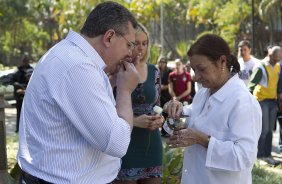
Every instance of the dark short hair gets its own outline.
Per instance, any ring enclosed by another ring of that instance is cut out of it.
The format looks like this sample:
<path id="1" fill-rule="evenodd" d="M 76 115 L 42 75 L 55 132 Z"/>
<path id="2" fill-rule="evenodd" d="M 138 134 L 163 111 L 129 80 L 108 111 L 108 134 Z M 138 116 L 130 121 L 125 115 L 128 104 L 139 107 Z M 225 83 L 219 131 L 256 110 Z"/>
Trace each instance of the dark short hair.
<path id="1" fill-rule="evenodd" d="M 227 68 L 233 72 L 237 73 L 240 72 L 240 66 L 236 56 L 234 56 L 231 52 L 229 47 L 225 40 L 219 36 L 212 34 L 206 34 L 201 37 L 192 45 L 187 53 L 188 57 L 192 57 L 194 55 L 200 55 L 205 56 L 211 60 L 213 64 L 217 65 L 216 64 L 220 57 L 224 55 L 227 59 Z"/>
<path id="2" fill-rule="evenodd" d="M 104 34 L 107 30 L 112 29 L 113 29 L 118 33 L 122 35 L 125 35 L 128 31 L 128 22 L 131 22 L 133 27 L 136 28 L 137 26 L 137 22 L 136 20 L 130 11 L 123 6 L 115 2 L 110 1 L 106 1 L 108 2 L 101 3 L 96 6 L 91 12 L 87 18 L 81 30 L 80 29 L 81 34 L 83 34 L 91 38 Z"/>
<path id="3" fill-rule="evenodd" d="M 159 56 L 158 63 L 163 62 L 167 63 L 168 59 L 164 56 L 161 56 L 160 58 Z"/>
<path id="4" fill-rule="evenodd" d="M 27 63 L 31 60 L 26 56 L 24 56 L 22 60 L 22 63 Z"/>
<path id="5" fill-rule="evenodd" d="M 243 40 L 239 42 L 238 47 L 247 46 L 249 48 L 251 48 L 251 43 L 247 40 Z"/>

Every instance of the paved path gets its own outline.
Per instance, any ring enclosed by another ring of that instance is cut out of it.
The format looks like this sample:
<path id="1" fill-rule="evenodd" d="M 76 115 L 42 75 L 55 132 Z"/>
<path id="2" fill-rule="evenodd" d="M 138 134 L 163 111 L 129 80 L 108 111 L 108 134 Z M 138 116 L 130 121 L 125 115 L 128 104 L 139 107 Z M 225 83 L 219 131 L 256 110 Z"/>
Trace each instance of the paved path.
<path id="1" fill-rule="evenodd" d="M 6 136 L 8 136 L 15 135 L 16 123 L 16 109 L 14 108 L 5 108 L 5 118 L 6 132 Z"/>

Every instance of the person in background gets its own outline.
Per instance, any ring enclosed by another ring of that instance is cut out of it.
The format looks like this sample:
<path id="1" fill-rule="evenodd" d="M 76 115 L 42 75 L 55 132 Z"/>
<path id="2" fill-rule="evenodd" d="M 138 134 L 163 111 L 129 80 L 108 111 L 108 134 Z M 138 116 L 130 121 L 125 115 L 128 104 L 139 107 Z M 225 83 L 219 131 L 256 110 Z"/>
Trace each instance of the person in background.
<path id="1" fill-rule="evenodd" d="M 160 96 L 161 103 L 161 107 L 163 107 L 163 105 L 171 99 L 171 97 L 169 93 L 168 86 L 168 81 L 169 75 L 171 71 L 167 66 L 168 59 L 165 57 L 160 57 L 158 60 L 158 67 L 160 72 L 161 78 L 161 98 Z"/>
<path id="2" fill-rule="evenodd" d="M 269 60 L 269 55 L 271 51 L 272 45 L 268 45 L 264 50 L 263 55 L 264 53 L 264 59 L 263 57 L 262 61 Z"/>
<path id="3" fill-rule="evenodd" d="M 126 154 L 122 159 L 121 169 L 114 184 L 161 184 L 162 168 L 162 143 L 159 130 L 163 122 L 163 118 L 158 114 L 153 111 L 153 107 L 156 105 L 160 106 L 160 90 L 161 92 L 160 75 L 159 70 L 153 65 L 148 63 L 150 45 L 149 34 L 144 25 L 138 24 L 136 35 L 136 47 L 133 51 L 133 57 L 139 57 L 140 61 L 135 65 L 139 75 L 139 84 L 132 94 L 132 106 L 134 115 L 133 128 L 130 145 Z"/>
<path id="4" fill-rule="evenodd" d="M 274 126 L 276 122 L 277 112 L 277 104 L 278 88 L 278 84 L 280 72 L 280 66 L 279 62 L 282 58 L 282 52 L 280 47 L 276 46 L 271 48 L 268 59 L 264 59 L 262 63 L 256 67 L 255 67 L 249 83 L 249 90 L 255 97 L 258 100 L 262 110 L 262 133 L 261 133 L 258 145 L 258 158 L 263 160 L 272 165 L 276 165 L 278 162 L 272 158 L 271 154 L 272 148 L 272 142 L 273 132 Z"/>
<path id="5" fill-rule="evenodd" d="M 176 70 L 170 73 L 169 76 L 169 92 L 171 96 L 172 99 L 178 100 L 182 102 L 187 102 L 190 100 L 191 86 L 191 82 L 192 80 L 190 75 L 186 70 L 185 72 L 185 67 L 181 59 L 176 59 L 175 63 L 176 65 Z"/>
<path id="6" fill-rule="evenodd" d="M 280 63 L 280 74 L 279 78 L 278 93 L 279 94 L 278 99 L 278 112 L 277 117 L 279 124 L 280 128 L 279 132 L 279 136 L 278 149 L 281 153 L 282 151 L 282 71 L 281 73 L 282 69 L 282 57 L 281 55 L 281 59 L 279 63 Z"/>
<path id="7" fill-rule="evenodd" d="M 191 95 L 193 99 L 195 95 L 202 87 L 202 85 L 198 82 L 195 81 L 195 73 L 193 69 L 191 67 L 190 73 L 192 81 L 192 88 Z M 190 64 L 190 61 L 189 62 Z"/>
<path id="8" fill-rule="evenodd" d="M 259 64 L 259 60 L 252 56 L 251 53 L 252 50 L 250 42 L 247 40 L 243 40 L 239 42 L 238 47 L 239 59 L 238 59 L 240 66 L 241 70 L 239 76 L 244 82 L 246 86 L 248 86 L 251 74 L 254 67 L 258 62 Z"/>
<path id="9" fill-rule="evenodd" d="M 119 4 L 111 1 L 99 4 L 91 11 L 79 33 L 70 31 L 66 37 L 50 49 L 40 60 L 36 66 L 25 93 L 20 121 L 18 161 L 19 165 L 22 170 L 22 177 L 20 183 L 26 184 L 43 183 L 103 184 L 110 183 L 115 179 L 119 171 L 122 157 L 126 154 L 130 140 L 133 122 L 133 115 L 130 95 L 138 83 L 138 74 L 133 63 L 126 62 L 131 59 L 134 46 L 137 23 L 134 17 L 126 8 Z M 116 99 L 114 98 L 111 85 L 107 75 L 115 75 L 117 92 Z"/>
<path id="10" fill-rule="evenodd" d="M 282 83 L 281 78 L 282 80 L 281 76 L 282 78 L 282 72 L 280 72 L 279 88 L 279 93 L 278 106 L 277 119 L 279 123 L 280 128 L 279 133 L 278 149 L 281 153 L 282 151 Z M 282 66 L 280 63 L 280 71 L 282 70 Z"/>
<path id="11" fill-rule="evenodd" d="M 32 72 L 33 71 L 33 67 L 30 65 L 28 57 L 24 57 L 22 61 L 20 66 L 18 66 L 17 70 L 13 76 L 12 81 L 13 81 L 14 89 L 14 95 L 16 102 L 17 117 L 16 122 L 16 128 L 15 132 L 18 133 L 19 127 L 20 115 L 23 101 L 25 90 L 27 86 L 29 79 L 30 76 L 29 76 Z"/>
<path id="12" fill-rule="evenodd" d="M 161 79 L 161 94 L 160 99 L 161 103 L 161 107 L 163 107 L 163 105 L 171 99 L 171 97 L 169 93 L 169 87 L 168 80 L 170 72 L 172 72 L 172 70 L 168 68 L 167 64 L 168 60 L 167 58 L 162 56 L 158 60 L 158 67 L 160 71 Z M 162 126 L 161 131 L 161 135 L 164 136 L 169 136 L 166 131 L 165 131 Z M 163 114 L 165 120 L 167 118 L 167 114 Z"/>
<path id="13" fill-rule="evenodd" d="M 181 114 L 189 115 L 186 128 L 174 130 L 174 134 L 167 143 L 172 148 L 179 147 L 185 147 L 181 184 L 225 184 L 229 183 L 248 184 L 252 184 L 252 169 L 256 160 L 258 140 L 261 132 L 261 119 L 262 115 L 260 106 L 256 99 L 250 94 L 243 81 L 239 77 L 240 66 L 236 57 L 232 55 L 229 47 L 225 40 L 216 35 L 208 34 L 199 38 L 191 47 L 188 52 L 188 56 L 195 73 L 195 80 L 204 86 L 196 94 L 191 105 L 183 106 L 178 100 L 173 100 L 165 104 L 164 111 L 168 112 L 171 118 L 179 118 Z"/>
<path id="14" fill-rule="evenodd" d="M 193 99 L 193 98 L 195 95 L 196 91 L 198 91 L 200 87 L 200 84 L 194 81 L 194 78 L 195 74 L 192 68 L 191 69 L 191 65 L 189 59 L 186 63 L 185 67 L 187 72 L 188 72 L 191 77 L 191 87 L 190 98 L 188 102 L 189 104 L 192 103 Z"/>

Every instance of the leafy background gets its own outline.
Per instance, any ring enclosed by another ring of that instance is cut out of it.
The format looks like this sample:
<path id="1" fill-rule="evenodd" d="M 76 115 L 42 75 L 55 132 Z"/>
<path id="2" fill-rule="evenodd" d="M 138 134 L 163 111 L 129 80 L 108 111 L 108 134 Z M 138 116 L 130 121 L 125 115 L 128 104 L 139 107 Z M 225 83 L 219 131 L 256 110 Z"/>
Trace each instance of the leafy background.
<path id="1" fill-rule="evenodd" d="M 143 23 L 150 30 L 153 47 L 151 62 L 156 63 L 157 56 L 161 55 L 160 51 L 172 58 L 181 57 L 185 57 L 185 52 L 191 43 L 199 36 L 205 33 L 215 33 L 225 38 L 235 54 L 237 51 L 237 45 L 240 40 L 245 38 L 251 40 L 253 32 L 255 37 L 253 48 L 253 52 L 256 57 L 261 58 L 264 56 L 264 51 L 269 44 L 281 44 L 282 36 L 282 18 L 281 14 L 282 10 L 282 0 L 254 0 L 254 22 L 255 28 L 254 32 L 252 31 L 251 0 L 160 0 L 118 0 L 117 2 L 121 3 L 132 11 L 139 22 Z M 81 26 L 89 12 L 94 8 L 97 3 L 104 2 L 101 0 L 71 0 L 67 1 L 63 0 L 0 0 L 0 63 L 2 67 L 7 66 L 11 67 L 19 64 L 22 56 L 27 55 L 35 62 L 53 45 L 65 37 L 69 30 L 79 31 Z M 161 19 L 160 15 L 161 7 L 161 3 L 163 8 L 163 35 L 164 45 L 160 48 L 161 40 L 160 36 L 161 24 Z M 179 49 L 181 46 L 184 50 Z"/>

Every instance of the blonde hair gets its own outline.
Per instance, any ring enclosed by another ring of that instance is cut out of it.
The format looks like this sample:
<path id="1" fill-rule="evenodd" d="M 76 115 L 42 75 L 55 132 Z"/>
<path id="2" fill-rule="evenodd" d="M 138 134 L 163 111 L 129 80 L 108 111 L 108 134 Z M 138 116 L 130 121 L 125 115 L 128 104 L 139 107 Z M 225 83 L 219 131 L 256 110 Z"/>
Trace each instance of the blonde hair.
<path id="1" fill-rule="evenodd" d="M 140 23 L 138 23 L 137 28 L 136 34 L 138 34 L 142 32 L 146 34 L 148 41 L 147 49 L 146 53 L 143 58 L 142 61 L 148 62 L 150 55 L 150 50 L 151 46 L 150 41 L 150 37 L 149 33 L 144 25 Z"/>

